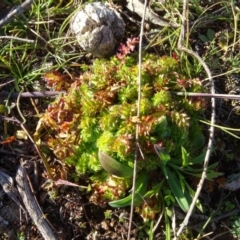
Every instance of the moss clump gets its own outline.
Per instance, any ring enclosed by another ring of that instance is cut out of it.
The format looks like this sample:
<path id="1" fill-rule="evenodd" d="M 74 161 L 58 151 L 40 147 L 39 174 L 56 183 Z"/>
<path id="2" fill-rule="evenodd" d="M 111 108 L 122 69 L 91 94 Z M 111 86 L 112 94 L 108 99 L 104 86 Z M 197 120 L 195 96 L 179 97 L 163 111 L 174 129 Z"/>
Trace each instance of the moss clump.
<path id="1" fill-rule="evenodd" d="M 176 96 L 169 91 L 187 91 L 194 92 L 203 91 L 200 82 L 196 79 L 189 79 L 181 73 L 178 61 L 170 57 L 158 57 L 154 55 L 145 55 L 143 59 L 142 74 L 141 106 L 140 110 L 141 114 L 140 120 L 136 118 L 137 112 L 137 77 L 138 67 L 134 58 L 128 56 L 123 63 L 114 57 L 109 60 L 96 60 L 92 66 L 69 88 L 67 94 L 58 98 L 48 108 L 42 118 L 44 124 L 50 131 L 47 140 L 49 145 L 59 159 L 75 167 L 80 174 L 88 172 L 95 172 L 102 169 L 97 156 L 99 150 L 108 154 L 127 165 L 132 166 L 135 148 L 135 135 L 136 121 L 140 124 L 139 132 L 141 149 L 144 155 L 144 159 L 139 159 L 139 167 L 148 170 L 156 170 L 160 164 L 159 159 L 154 151 L 153 144 L 159 144 L 163 147 L 173 156 L 180 156 L 182 145 L 191 155 L 191 140 L 201 132 L 201 128 L 198 123 L 197 118 L 204 109 L 204 103 L 202 99 L 193 99 Z"/>

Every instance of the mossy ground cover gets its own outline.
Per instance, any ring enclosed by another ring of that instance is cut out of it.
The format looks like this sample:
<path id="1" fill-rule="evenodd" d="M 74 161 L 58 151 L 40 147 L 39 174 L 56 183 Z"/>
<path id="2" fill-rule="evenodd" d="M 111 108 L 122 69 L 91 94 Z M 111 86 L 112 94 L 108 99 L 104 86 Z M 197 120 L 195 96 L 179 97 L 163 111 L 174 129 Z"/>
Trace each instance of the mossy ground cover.
<path id="1" fill-rule="evenodd" d="M 137 119 L 138 93 L 137 76 L 138 70 L 137 43 L 133 52 L 120 57 L 119 53 L 109 59 L 95 59 L 80 49 L 74 39 L 67 31 L 70 17 L 76 8 L 73 1 L 34 1 L 30 9 L 0 29 L 0 84 L 15 80 L 6 86 L 2 86 L 0 94 L 4 91 L 8 93 L 1 97 L 1 167 L 13 174 L 21 159 L 38 163 L 40 184 L 38 194 L 40 204 L 61 239 L 127 239 L 129 212 L 131 201 L 132 175 L 124 173 L 133 167 L 136 145 L 135 138 L 136 124 L 139 124 L 139 142 L 141 153 L 138 158 L 134 215 L 131 236 L 135 239 L 171 239 L 173 235 L 172 223 L 180 224 L 182 215 L 186 212 L 195 193 L 201 173 L 208 133 L 208 125 L 201 122 L 210 122 L 210 103 L 207 99 L 175 96 L 174 92 L 209 92 L 209 82 L 200 63 L 196 60 L 177 49 L 180 28 L 146 26 L 146 34 L 144 40 L 140 113 L 141 117 Z M 238 21 L 239 11 L 237 3 L 225 1 L 204 4 L 197 1 L 189 1 L 189 31 L 186 46 L 198 53 L 209 66 L 214 78 L 217 92 L 239 94 L 239 42 Z M 210 237 L 218 234 L 226 239 L 239 238 L 238 191 L 233 192 L 224 190 L 223 185 L 229 175 L 238 172 L 239 148 L 238 132 L 234 137 L 220 128 L 216 128 L 215 138 L 206 180 L 196 207 L 188 226 L 181 235 L 179 239 L 193 239 L 214 232 Z M 216 125 L 239 128 L 238 101 L 225 99 L 217 100 Z M 4 240 L 10 232 L 13 239 L 41 238 L 36 228 L 31 224 L 22 223 L 16 227 L 11 221 L 10 225 L 0 228 Z M 168 2 L 163 6 L 153 0 L 151 8 L 168 19 L 174 19 L 180 23 L 181 4 Z M 42 91 L 46 90 L 67 91 L 65 95 L 35 99 L 25 98 L 11 98 L 11 93 Z M 46 169 L 29 139 L 19 126 L 14 122 L 15 118 L 22 121 L 50 166 Z M 139 36 L 139 25 L 124 15 L 126 23 L 125 41 Z M 88 187 L 87 189 L 49 183 L 49 173 L 55 181 L 59 179 L 65 180 Z M 163 219 L 154 232 L 154 227 L 162 213 Z M 139 21 L 139 17 L 127 11 L 132 19 Z M 117 3 L 125 12 L 124 3 Z M 211 220 L 214 224 L 204 225 Z M 2 39 L 5 35 L 13 37 Z M 13 3 L 20 4 L 21 0 Z"/>

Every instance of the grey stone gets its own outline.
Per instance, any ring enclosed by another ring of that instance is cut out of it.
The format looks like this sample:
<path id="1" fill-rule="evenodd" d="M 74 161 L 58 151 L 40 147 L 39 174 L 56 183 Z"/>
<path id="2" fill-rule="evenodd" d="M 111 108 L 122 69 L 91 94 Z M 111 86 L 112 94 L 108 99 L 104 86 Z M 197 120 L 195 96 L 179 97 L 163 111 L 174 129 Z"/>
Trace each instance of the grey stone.
<path id="1" fill-rule="evenodd" d="M 100 2 L 94 2 L 86 5 L 79 11 L 75 14 L 71 20 L 70 27 L 70 31 L 75 35 L 78 42 L 82 48 L 86 51 L 91 53 L 97 57 L 108 57 L 112 55 L 116 46 L 122 39 L 124 35 L 125 31 L 125 25 L 123 20 L 117 11 L 111 8 L 107 4 Z"/>

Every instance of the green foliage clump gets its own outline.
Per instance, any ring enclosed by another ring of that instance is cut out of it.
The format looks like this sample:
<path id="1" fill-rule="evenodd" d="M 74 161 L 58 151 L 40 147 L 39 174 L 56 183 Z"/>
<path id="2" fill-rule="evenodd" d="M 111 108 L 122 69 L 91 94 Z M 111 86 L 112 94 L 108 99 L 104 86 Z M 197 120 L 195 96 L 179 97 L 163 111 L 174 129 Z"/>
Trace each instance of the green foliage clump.
<path id="1" fill-rule="evenodd" d="M 180 156 L 182 145 L 191 155 L 191 140 L 201 132 L 197 119 L 205 106 L 203 99 L 194 99 L 175 96 L 171 91 L 185 91 L 194 92 L 203 91 L 199 79 L 189 79 L 181 72 L 178 61 L 170 57 L 160 57 L 150 54 L 143 56 L 142 75 L 140 118 L 137 118 L 137 80 L 138 68 L 136 60 L 132 56 L 127 56 L 124 63 L 114 57 L 109 60 L 100 59 L 95 61 L 91 67 L 76 80 L 68 90 L 67 94 L 58 98 L 47 109 L 41 120 L 50 132 L 47 139 L 49 145 L 59 159 L 75 167 L 80 174 L 88 172 L 96 172 L 101 169 L 98 157 L 98 151 L 104 152 L 126 165 L 132 166 L 134 157 L 136 123 L 139 123 L 139 130 L 140 146 L 145 158 L 139 160 L 139 168 L 149 171 L 157 169 L 161 163 L 154 150 L 153 144 L 161 145 L 172 156 Z"/>

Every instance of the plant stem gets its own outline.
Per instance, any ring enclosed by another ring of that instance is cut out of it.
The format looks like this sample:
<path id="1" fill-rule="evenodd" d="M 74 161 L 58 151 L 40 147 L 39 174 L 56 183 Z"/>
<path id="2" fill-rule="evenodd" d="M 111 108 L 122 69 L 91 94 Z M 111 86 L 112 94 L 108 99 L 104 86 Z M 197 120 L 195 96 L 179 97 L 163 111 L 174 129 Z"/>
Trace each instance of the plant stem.
<path id="1" fill-rule="evenodd" d="M 0 28 L 2 27 L 18 16 L 24 12 L 24 11 L 30 7 L 33 2 L 33 0 L 27 0 L 25 1 L 20 5 L 19 6 L 8 13 L 7 16 L 2 19 L 0 19 Z"/>
<path id="2" fill-rule="evenodd" d="M 10 98 L 14 98 L 15 99 L 19 97 L 20 94 L 20 97 L 28 98 L 32 98 L 47 97 L 56 96 L 60 94 L 64 94 L 67 92 L 65 91 L 52 91 L 36 92 L 28 92 L 16 93 L 12 93 L 5 91 L 1 91 L 0 94 L 0 98 L 5 98 L 9 96 L 10 94 Z"/>
<path id="3" fill-rule="evenodd" d="M 192 97 L 201 97 L 214 98 L 229 99 L 238 100 L 240 99 L 240 95 L 228 94 L 219 94 L 205 93 L 201 93 L 185 92 L 171 92 L 174 94 L 179 96 Z"/>

